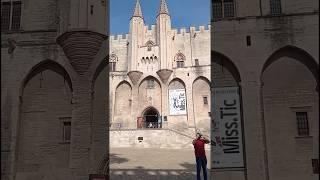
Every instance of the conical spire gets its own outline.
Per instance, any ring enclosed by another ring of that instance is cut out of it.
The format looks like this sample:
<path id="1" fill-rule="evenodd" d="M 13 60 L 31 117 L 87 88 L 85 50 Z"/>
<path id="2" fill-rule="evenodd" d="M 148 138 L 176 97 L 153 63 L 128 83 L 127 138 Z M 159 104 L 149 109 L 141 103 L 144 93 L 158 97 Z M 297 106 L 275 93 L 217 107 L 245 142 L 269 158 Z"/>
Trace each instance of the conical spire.
<path id="1" fill-rule="evenodd" d="M 159 14 L 168 14 L 169 16 L 169 11 L 167 5 L 166 0 L 161 0 L 160 3 L 160 7 L 158 15 Z"/>
<path id="2" fill-rule="evenodd" d="M 136 3 L 135 9 L 132 17 L 139 17 L 143 18 L 142 12 L 139 0 L 137 0 Z"/>

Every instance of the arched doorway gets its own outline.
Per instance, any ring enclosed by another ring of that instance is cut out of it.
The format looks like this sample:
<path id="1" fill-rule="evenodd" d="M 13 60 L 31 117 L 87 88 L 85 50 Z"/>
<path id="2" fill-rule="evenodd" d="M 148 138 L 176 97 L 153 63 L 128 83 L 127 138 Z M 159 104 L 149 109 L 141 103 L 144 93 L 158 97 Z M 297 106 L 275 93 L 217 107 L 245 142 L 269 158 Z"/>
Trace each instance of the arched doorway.
<path id="1" fill-rule="evenodd" d="M 319 140 L 319 94 L 318 87 L 319 77 L 318 79 L 319 71 L 317 63 L 312 56 L 302 49 L 292 46 L 286 46 L 276 51 L 268 58 L 263 67 L 261 75 L 261 100 L 263 107 L 263 121 L 265 129 L 265 143 L 268 150 L 266 155 L 270 179 L 289 179 L 293 180 L 306 179 L 313 179 L 314 177 L 312 166 L 306 166 L 305 164 L 311 164 L 311 159 L 319 159 L 319 148 L 318 144 Z M 291 165 L 285 168 L 280 163 L 286 162 Z M 289 174 L 283 170 L 293 172 Z M 284 131 L 286 133 L 277 133 Z"/>
<path id="2" fill-rule="evenodd" d="M 33 67 L 23 81 L 21 89 L 20 114 L 17 136 L 17 143 L 15 167 L 15 176 L 17 180 L 26 179 L 49 179 L 51 175 L 49 171 L 42 171 L 34 168 L 30 169 L 26 173 L 25 169 L 30 167 L 36 164 L 37 167 L 44 168 L 48 166 L 47 161 L 52 162 L 49 169 L 53 172 L 62 172 L 57 174 L 56 179 L 70 179 L 71 173 L 68 167 L 70 163 L 70 143 L 72 140 L 72 128 L 74 125 L 72 121 L 72 96 L 73 90 L 70 76 L 63 66 L 52 60 L 44 60 Z M 43 147 L 53 147 L 49 149 Z"/>
<path id="3" fill-rule="evenodd" d="M 161 123 L 161 119 L 159 113 L 155 108 L 151 107 L 145 109 L 142 115 L 144 120 L 144 128 L 160 128 L 162 127 Z"/>

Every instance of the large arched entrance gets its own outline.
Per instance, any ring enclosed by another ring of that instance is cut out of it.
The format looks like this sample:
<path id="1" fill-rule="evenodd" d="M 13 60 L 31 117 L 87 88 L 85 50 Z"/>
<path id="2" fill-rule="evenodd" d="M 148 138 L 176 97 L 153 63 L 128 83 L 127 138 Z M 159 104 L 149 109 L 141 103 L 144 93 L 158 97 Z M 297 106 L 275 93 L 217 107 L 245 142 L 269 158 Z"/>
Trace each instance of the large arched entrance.
<path id="1" fill-rule="evenodd" d="M 161 128 L 161 119 L 159 113 L 155 108 L 151 107 L 149 107 L 144 110 L 142 115 L 144 120 L 144 128 Z"/>
<path id="2" fill-rule="evenodd" d="M 261 101 L 263 105 L 263 121 L 265 129 L 265 142 L 268 150 L 266 155 L 270 179 L 289 179 L 293 180 L 308 179 L 312 179 L 316 178 L 311 165 L 311 159 L 319 159 L 319 148 L 318 144 L 319 140 L 319 94 L 318 83 L 319 67 L 315 59 L 304 50 L 293 46 L 286 46 L 278 50 L 271 55 L 265 63 L 261 75 Z M 285 161 L 291 166 L 285 167 L 280 164 Z M 283 171 L 295 172 L 287 174 Z"/>
<path id="3" fill-rule="evenodd" d="M 15 179 L 19 180 L 26 179 L 49 179 L 51 175 L 49 171 L 37 169 L 45 169 L 50 161 L 50 169 L 57 174 L 54 179 L 70 179 L 71 173 L 68 167 L 70 163 L 70 146 L 73 123 L 72 120 L 72 98 L 73 90 L 70 76 L 63 66 L 52 60 L 44 60 L 32 68 L 24 80 L 21 88 L 20 115 L 17 136 L 17 143 L 15 167 Z M 29 169 L 27 173 L 25 170 L 30 167 L 39 167 Z"/>

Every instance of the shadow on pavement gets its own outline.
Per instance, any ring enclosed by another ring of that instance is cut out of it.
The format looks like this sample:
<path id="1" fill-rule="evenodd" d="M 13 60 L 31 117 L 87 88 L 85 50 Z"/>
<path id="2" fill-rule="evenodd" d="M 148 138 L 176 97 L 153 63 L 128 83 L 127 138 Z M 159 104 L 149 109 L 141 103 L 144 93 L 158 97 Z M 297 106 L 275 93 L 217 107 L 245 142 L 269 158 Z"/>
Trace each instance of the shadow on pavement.
<path id="1" fill-rule="evenodd" d="M 129 159 L 120 157 L 119 158 L 118 154 L 111 154 L 113 153 L 109 154 L 110 164 L 119 164 L 124 163 L 129 161 Z"/>
<path id="2" fill-rule="evenodd" d="M 196 164 L 193 164 L 185 162 L 186 163 L 181 163 L 180 165 L 186 169 L 190 171 L 195 171 L 196 169 Z"/>
<path id="3" fill-rule="evenodd" d="M 185 169 L 146 169 L 143 167 L 139 166 L 133 169 L 111 169 L 110 172 L 110 179 L 113 180 L 194 180 L 196 179 L 195 164 L 185 163 L 181 163 L 183 164 L 179 164 Z M 209 175 L 209 171 L 207 170 L 208 171 L 208 175 Z"/>
<path id="4" fill-rule="evenodd" d="M 135 169 L 124 169 L 110 170 L 110 179 L 113 180 L 194 180 L 196 176 L 194 172 L 191 172 L 179 169 L 180 170 L 169 169 L 171 170 L 163 169 L 151 169 L 137 168 Z"/>

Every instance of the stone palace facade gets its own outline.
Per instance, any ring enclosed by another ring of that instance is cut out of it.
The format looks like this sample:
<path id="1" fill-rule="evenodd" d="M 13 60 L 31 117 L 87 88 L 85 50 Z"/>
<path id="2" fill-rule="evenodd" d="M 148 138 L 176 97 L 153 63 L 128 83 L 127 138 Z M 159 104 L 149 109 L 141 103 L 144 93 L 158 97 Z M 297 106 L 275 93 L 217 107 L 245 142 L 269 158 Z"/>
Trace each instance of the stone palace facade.
<path id="1" fill-rule="evenodd" d="M 110 54 L 109 61 L 110 67 L 110 96 L 111 103 L 110 108 L 112 128 L 130 129 L 143 128 L 177 128 L 185 130 L 196 128 L 209 135 L 210 127 L 210 25 L 195 27 L 191 27 L 188 29 L 174 29 L 171 25 L 171 18 L 166 1 L 161 1 L 158 13 L 156 19 L 156 24 L 149 26 L 145 24 L 140 2 L 137 1 L 133 14 L 130 20 L 130 25 L 129 34 L 110 36 Z"/>
<path id="2" fill-rule="evenodd" d="M 165 0 L 161 0 L 155 25 L 145 26 L 140 3 L 136 3 L 130 23 L 129 35 L 107 36 L 107 0 L 68 0 L 64 1 L 48 0 L 1 0 L 1 178 L 10 180 L 49 179 L 87 180 L 90 174 L 108 174 L 108 146 L 122 145 L 130 147 L 143 147 L 190 148 L 190 140 L 198 130 L 211 137 L 217 144 L 212 147 L 212 162 L 211 177 L 217 180 L 315 180 L 319 177 L 319 0 L 212 0 L 212 24 L 175 30 L 171 25 L 170 7 Z M 223 123 L 223 117 L 230 117 L 227 123 Z"/>

